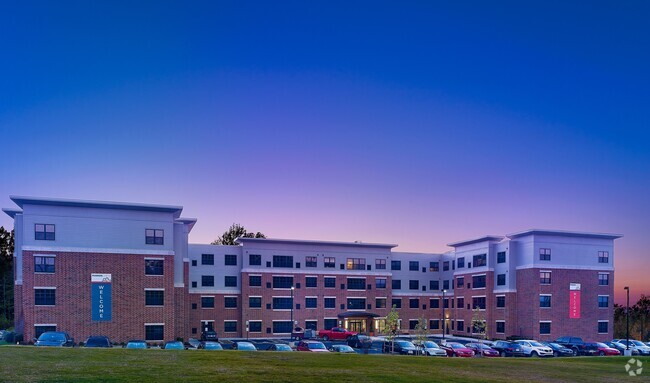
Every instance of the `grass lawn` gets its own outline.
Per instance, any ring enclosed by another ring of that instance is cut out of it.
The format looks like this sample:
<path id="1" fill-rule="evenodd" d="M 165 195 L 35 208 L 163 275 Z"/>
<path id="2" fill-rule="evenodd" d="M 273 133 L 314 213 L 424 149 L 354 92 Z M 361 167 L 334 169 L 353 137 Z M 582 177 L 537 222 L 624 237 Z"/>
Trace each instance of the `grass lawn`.
<path id="1" fill-rule="evenodd" d="M 195 351 L 100 349 L 61 349 L 24 346 L 6 346 L 0 348 L 0 382 L 49 382 L 72 381 L 115 382 L 131 381 L 144 382 L 200 381 L 275 382 L 433 382 L 437 381 L 452 382 L 619 382 L 624 381 L 637 382 L 650 382 L 650 357 L 638 358 L 645 364 L 643 376 L 629 377 L 624 368 L 628 358 L 620 357 L 591 357 L 546 359 L 482 358 L 465 359 L 378 355 L 357 355 L 257 352 L 219 351 Z"/>

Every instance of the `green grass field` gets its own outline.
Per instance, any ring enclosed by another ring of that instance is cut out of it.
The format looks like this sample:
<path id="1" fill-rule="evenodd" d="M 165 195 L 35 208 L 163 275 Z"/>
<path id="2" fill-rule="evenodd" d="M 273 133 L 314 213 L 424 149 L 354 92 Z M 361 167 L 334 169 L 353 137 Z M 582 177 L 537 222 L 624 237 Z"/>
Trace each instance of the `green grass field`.
<path id="1" fill-rule="evenodd" d="M 232 351 L 191 351 L 102 349 L 64 349 L 5 346 L 0 348 L 0 380 L 4 382 L 60 382 L 64 381 L 105 382 L 135 381 L 140 382 L 206 381 L 229 382 L 418 382 L 578 382 L 650 382 L 650 358 L 640 358 L 646 370 L 640 377 L 629 377 L 624 368 L 628 358 L 623 357 L 559 358 L 552 359 L 476 358 L 468 359 L 378 355 L 356 355 L 256 352 L 251 353 Z"/>

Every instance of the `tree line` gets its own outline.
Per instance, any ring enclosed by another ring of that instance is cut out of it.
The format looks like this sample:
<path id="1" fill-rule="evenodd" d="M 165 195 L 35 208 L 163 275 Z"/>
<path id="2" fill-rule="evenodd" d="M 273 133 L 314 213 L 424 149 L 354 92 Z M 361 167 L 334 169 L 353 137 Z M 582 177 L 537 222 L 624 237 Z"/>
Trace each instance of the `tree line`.
<path id="1" fill-rule="evenodd" d="M 648 341 L 650 338 L 650 296 L 642 295 L 640 298 L 635 304 L 629 308 L 629 316 L 630 338 L 639 340 Z M 614 338 L 626 338 L 626 306 L 615 304 L 614 307 Z"/>
<path id="2" fill-rule="evenodd" d="M 14 316 L 14 278 L 13 274 L 14 270 L 13 260 L 14 244 L 14 230 L 9 231 L 0 225 L 0 329 L 5 329 L 13 326 Z"/>

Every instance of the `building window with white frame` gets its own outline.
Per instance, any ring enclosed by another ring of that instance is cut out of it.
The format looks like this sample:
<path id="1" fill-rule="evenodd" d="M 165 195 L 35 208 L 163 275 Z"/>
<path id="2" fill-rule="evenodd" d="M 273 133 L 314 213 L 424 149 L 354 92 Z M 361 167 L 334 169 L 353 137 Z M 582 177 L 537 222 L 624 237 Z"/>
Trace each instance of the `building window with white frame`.
<path id="1" fill-rule="evenodd" d="M 145 289 L 145 306 L 164 306 L 164 289 Z"/>
<path id="2" fill-rule="evenodd" d="M 164 230 L 158 229 L 145 229 L 145 243 L 149 245 L 164 245 Z"/>
<path id="3" fill-rule="evenodd" d="M 539 251 L 539 257 L 540 261 L 551 261 L 551 249 L 549 248 L 540 248 Z"/>
<path id="4" fill-rule="evenodd" d="M 598 263 L 609 263 L 609 252 L 607 251 L 598 251 Z"/>
<path id="5" fill-rule="evenodd" d="M 539 331 L 540 335 L 549 335 L 551 332 L 551 322 L 549 321 L 540 321 L 539 324 Z"/>
<path id="6" fill-rule="evenodd" d="M 35 255 L 34 258 L 34 273 L 55 273 L 55 256 L 47 256 Z"/>
<path id="7" fill-rule="evenodd" d="M 597 330 L 599 334 L 607 334 L 608 332 L 608 327 L 609 321 L 607 320 L 599 320 L 598 323 Z"/>
<path id="8" fill-rule="evenodd" d="M 35 224 L 35 240 L 42 240 L 55 241 L 55 224 Z"/>
<path id="9" fill-rule="evenodd" d="M 597 283 L 601 286 L 605 286 L 609 285 L 609 274 L 607 273 L 599 273 L 598 277 L 599 279 L 599 283 Z"/>

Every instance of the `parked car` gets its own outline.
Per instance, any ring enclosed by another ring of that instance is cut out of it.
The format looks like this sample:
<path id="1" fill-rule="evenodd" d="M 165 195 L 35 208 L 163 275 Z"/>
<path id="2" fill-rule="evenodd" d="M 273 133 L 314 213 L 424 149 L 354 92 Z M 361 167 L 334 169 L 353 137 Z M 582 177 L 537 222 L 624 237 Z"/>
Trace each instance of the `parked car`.
<path id="1" fill-rule="evenodd" d="M 640 341 L 636 340 L 630 339 L 629 344 L 631 349 L 633 347 L 638 350 L 640 356 L 646 356 L 650 355 L 650 346 L 647 345 Z M 624 345 L 625 347 L 627 344 L 627 340 L 625 339 L 621 339 L 617 340 L 614 340 Z"/>
<path id="2" fill-rule="evenodd" d="M 617 356 L 621 355 L 621 352 L 615 348 L 613 348 L 604 343 L 599 342 L 595 343 L 598 348 L 598 355 L 601 356 Z"/>
<path id="3" fill-rule="evenodd" d="M 441 356 L 445 357 L 447 356 L 447 352 L 438 346 L 435 342 L 431 341 L 426 341 L 419 345 L 415 345 L 420 348 L 422 353 L 428 356 Z"/>
<path id="4" fill-rule="evenodd" d="M 492 344 L 492 348 L 498 351 L 501 357 L 522 357 L 526 355 L 522 346 L 516 342 L 506 341 L 497 341 Z"/>
<path id="5" fill-rule="evenodd" d="M 296 348 L 297 351 L 316 352 L 329 352 L 323 343 L 318 341 L 306 340 L 304 340 L 299 342 Z"/>
<path id="6" fill-rule="evenodd" d="M 394 342 L 390 341 L 385 341 L 383 349 L 384 353 L 398 353 L 402 355 L 416 355 L 419 350 L 412 342 L 400 339 L 396 339 Z"/>
<path id="7" fill-rule="evenodd" d="M 328 330 L 320 330 L 318 333 L 318 337 L 319 337 L 326 341 L 331 340 L 346 340 L 351 337 L 358 334 L 357 332 L 352 332 L 340 327 L 335 327 Z"/>
<path id="8" fill-rule="evenodd" d="M 125 347 L 125 348 L 130 349 L 147 349 L 148 347 L 146 341 L 142 340 L 131 340 L 129 341 L 128 341 Z"/>
<path id="9" fill-rule="evenodd" d="M 473 357 L 475 352 L 463 345 L 463 344 L 455 342 L 446 342 L 445 344 L 440 346 L 443 350 L 444 349 L 449 357 Z"/>
<path id="10" fill-rule="evenodd" d="M 567 336 L 559 338 L 554 342 L 572 350 L 575 356 L 582 355 L 580 354 L 585 354 L 584 349 L 584 343 L 583 339 L 579 337 L 573 337 Z"/>
<path id="11" fill-rule="evenodd" d="M 470 349 L 476 354 L 474 355 L 479 355 L 487 357 L 499 357 L 500 355 L 499 351 L 496 350 L 483 343 L 468 343 L 464 345 L 466 346 L 465 347 Z"/>
<path id="12" fill-rule="evenodd" d="M 187 342 L 185 344 L 185 348 L 189 350 L 196 350 L 198 349 L 201 342 L 197 339 L 195 338 L 189 338 Z"/>
<path id="13" fill-rule="evenodd" d="M 44 347 L 74 347 L 74 339 L 66 332 L 55 331 L 57 332 L 43 332 L 35 342 L 35 346 Z"/>
<path id="14" fill-rule="evenodd" d="M 287 344 L 281 344 L 277 343 L 272 345 L 268 348 L 268 352 L 269 351 L 290 352 L 294 350 Z"/>
<path id="15" fill-rule="evenodd" d="M 218 337 L 216 331 L 209 330 L 207 331 L 203 331 L 201 334 L 200 340 L 203 341 L 211 341 L 218 342 Z"/>
<path id="16" fill-rule="evenodd" d="M 583 348 L 579 350 L 579 355 L 588 356 L 595 356 L 599 355 L 599 349 L 597 344 L 592 342 L 585 342 Z"/>
<path id="17" fill-rule="evenodd" d="M 233 350 L 246 351 L 257 351 L 257 348 L 252 343 L 243 341 L 239 341 L 241 342 L 235 342 L 231 345 Z"/>
<path id="18" fill-rule="evenodd" d="M 573 352 L 574 351 L 561 345 L 557 343 L 551 342 L 543 342 L 541 343 L 549 347 L 553 350 L 553 353 L 554 357 L 567 357 L 574 356 Z"/>
<path id="19" fill-rule="evenodd" d="M 533 357 L 553 357 L 553 351 L 551 348 L 533 340 L 518 340 L 514 342 L 524 346 L 524 351 L 526 354 L 526 356 Z"/>
<path id="20" fill-rule="evenodd" d="M 608 347 L 613 348 L 618 350 L 621 354 L 622 355 L 626 349 L 626 346 L 618 342 L 613 341 L 611 342 L 604 342 Z M 638 350 L 632 348 L 630 349 L 632 354 L 633 355 L 639 355 L 639 354 Z"/>
<path id="21" fill-rule="evenodd" d="M 347 345 L 343 345 L 335 344 L 337 345 L 332 345 L 329 350 L 330 352 L 343 353 L 356 353 L 353 348 Z"/>
<path id="22" fill-rule="evenodd" d="M 92 348 L 108 348 L 112 347 L 112 345 L 108 337 L 104 336 L 92 336 L 88 337 L 84 345 L 85 347 Z"/>
<path id="23" fill-rule="evenodd" d="M 357 334 L 357 335 L 350 336 L 347 340 L 348 347 L 349 346 L 355 348 L 370 348 L 371 344 L 372 344 L 372 340 L 369 336 L 361 334 Z"/>
<path id="24" fill-rule="evenodd" d="M 217 351 L 219 350 L 223 350 L 223 348 L 220 343 L 213 341 L 204 341 L 199 344 L 198 349 L 209 350 L 213 350 Z"/>
<path id="25" fill-rule="evenodd" d="M 183 350 L 186 348 L 185 347 L 182 342 L 178 341 L 172 341 L 165 343 L 165 344 L 163 348 L 166 350 Z"/>
<path id="26" fill-rule="evenodd" d="M 292 332 L 291 335 L 291 339 L 295 339 L 299 340 L 306 339 L 314 339 L 318 337 L 318 333 L 316 330 L 312 329 L 304 329 L 300 327 L 296 327 Z"/>

